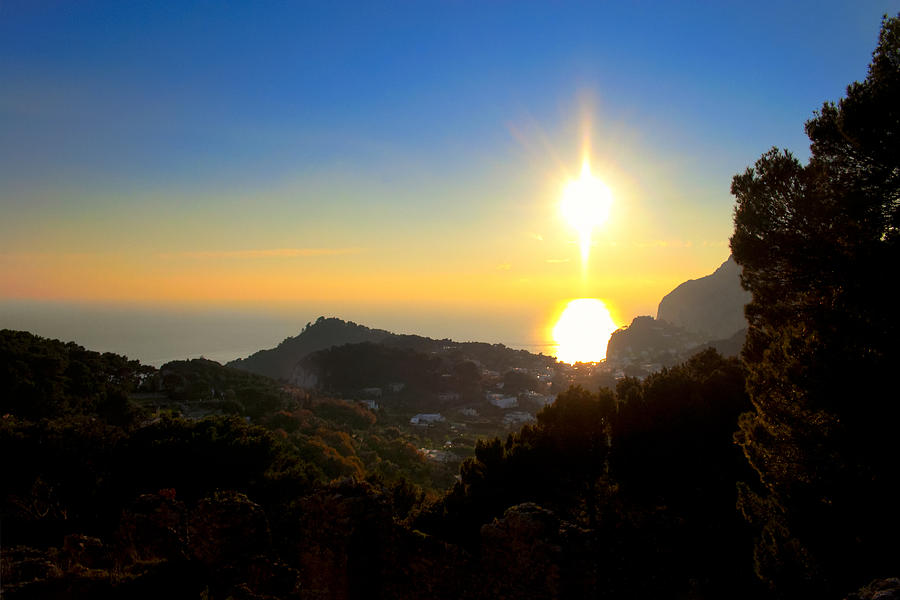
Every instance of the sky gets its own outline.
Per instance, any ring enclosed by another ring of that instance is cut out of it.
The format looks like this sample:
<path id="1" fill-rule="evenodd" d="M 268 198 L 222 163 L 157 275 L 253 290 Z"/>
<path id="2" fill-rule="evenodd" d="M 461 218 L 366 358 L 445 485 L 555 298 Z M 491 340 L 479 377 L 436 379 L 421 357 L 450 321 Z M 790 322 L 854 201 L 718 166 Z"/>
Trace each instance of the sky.
<path id="1" fill-rule="evenodd" d="M 229 358 L 278 342 L 321 314 L 400 332 L 540 347 L 560 309 L 573 298 L 600 298 L 621 326 L 639 314 L 655 315 L 659 299 L 683 281 L 709 274 L 727 258 L 732 222 L 731 179 L 773 146 L 788 148 L 804 160 L 809 152 L 802 125 L 824 101 L 840 99 L 848 83 L 864 78 L 883 13 L 897 14 L 899 1 L 737 2 L 177 2 L 0 0 L 0 326 L 73 339 L 155 362 L 187 353 Z M 594 230 L 587 264 L 582 264 L 577 231 L 559 215 L 560 194 L 586 157 L 613 196 L 608 222 Z"/>

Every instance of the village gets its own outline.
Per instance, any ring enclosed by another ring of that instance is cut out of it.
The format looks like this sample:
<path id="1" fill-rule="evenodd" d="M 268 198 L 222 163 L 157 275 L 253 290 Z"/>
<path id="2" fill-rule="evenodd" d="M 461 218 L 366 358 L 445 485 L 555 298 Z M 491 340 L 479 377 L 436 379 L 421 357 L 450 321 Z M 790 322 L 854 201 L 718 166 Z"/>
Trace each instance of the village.
<path id="1" fill-rule="evenodd" d="M 442 373 L 437 391 L 412 391 L 405 382 L 397 381 L 383 386 L 362 388 L 355 395 L 355 399 L 377 414 L 380 421 L 392 424 L 420 440 L 420 452 L 430 461 L 452 466 L 473 455 L 476 442 L 479 438 L 504 437 L 526 425 L 535 423 L 539 412 L 556 399 L 558 393 L 574 385 L 593 391 L 603 387 L 615 388 L 616 382 L 627 376 L 642 377 L 661 366 L 646 362 L 646 357 L 636 353 L 620 360 L 570 364 L 548 360 L 543 365 L 514 366 L 504 371 L 489 369 L 470 360 L 466 361 L 470 368 L 477 367 L 477 375 L 463 381 L 453 373 Z"/>

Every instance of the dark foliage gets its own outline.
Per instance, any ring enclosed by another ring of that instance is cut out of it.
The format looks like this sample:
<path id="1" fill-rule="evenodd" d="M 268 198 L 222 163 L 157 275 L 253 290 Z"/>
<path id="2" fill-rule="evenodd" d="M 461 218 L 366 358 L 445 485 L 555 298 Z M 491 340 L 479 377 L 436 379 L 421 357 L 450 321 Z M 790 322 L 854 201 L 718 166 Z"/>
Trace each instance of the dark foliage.
<path id="1" fill-rule="evenodd" d="M 503 374 L 503 393 L 513 395 L 531 390 L 540 389 L 540 385 L 537 379 L 532 375 L 526 372 L 519 370 L 510 370 Z"/>
<path id="2" fill-rule="evenodd" d="M 320 387 L 330 392 L 351 394 L 367 387 L 380 387 L 392 382 L 401 381 L 417 389 L 436 391 L 438 386 L 440 368 L 442 363 L 440 359 L 409 349 L 391 347 L 370 343 L 342 345 L 317 352 L 308 356 L 301 362 L 302 366 L 317 375 Z"/>
<path id="3" fill-rule="evenodd" d="M 44 339 L 25 332 L 2 330 L 0 334 L 0 414 L 14 414 L 26 419 L 35 419 L 67 415 L 92 415 L 125 424 L 135 417 L 135 408 L 128 403 L 127 394 L 139 388 L 145 378 L 156 370 L 116 354 L 89 351 L 76 344 Z"/>
<path id="4" fill-rule="evenodd" d="M 535 502 L 583 533 L 564 547 L 559 566 L 567 569 L 567 584 L 611 597 L 640 597 L 680 590 L 700 597 L 749 596 L 753 594 L 749 533 L 735 510 L 736 482 L 749 472 L 731 438 L 738 415 L 749 408 L 741 369 L 736 359 L 724 359 L 710 348 L 684 364 L 641 381 L 623 380 L 615 393 L 604 389 L 595 395 L 577 387 L 567 391 L 538 415 L 538 422 L 503 441 L 496 439 L 479 443 L 475 458 L 463 462 L 458 485 L 439 503 L 420 516 L 415 525 L 478 552 L 483 545 L 484 526 L 501 517 L 508 508 L 526 502 Z"/>
<path id="5" fill-rule="evenodd" d="M 898 318 L 892 297 L 883 287 L 900 263 L 900 17 L 886 19 L 865 81 L 848 86 L 846 96 L 836 104 L 826 103 L 805 128 L 811 142 L 811 159 L 805 167 L 788 153 L 773 149 L 761 157 L 754 167 L 735 177 L 731 189 L 737 200 L 732 248 L 736 262 L 743 266 L 743 284 L 754 296 L 746 311 L 750 327 L 743 353 L 754 411 L 742 417 L 738 439 L 759 478 L 744 487 L 742 509 L 759 529 L 756 553 L 757 573 L 782 594 L 795 597 L 838 592 L 846 593 L 877 576 L 895 572 L 900 560 L 897 543 L 900 521 L 893 490 L 900 477 L 900 454 L 894 437 L 900 409 L 892 394 L 892 369 L 898 362 Z"/>
<path id="6" fill-rule="evenodd" d="M 2 529 L 4 597 L 197 597 L 384 597 L 478 598 L 485 597 L 643 597 L 674 589 L 706 598 L 721 594 L 725 580 L 741 581 L 750 559 L 741 556 L 743 533 L 733 525 L 733 450 L 726 434 L 743 402 L 740 368 L 709 350 L 687 364 L 641 382 L 627 379 L 617 390 L 594 394 L 574 387 L 540 413 L 537 424 L 502 440 L 478 442 L 475 458 L 463 464 L 458 486 L 423 513 L 430 466 L 397 427 L 380 427 L 373 413 L 352 402 L 310 396 L 205 360 L 170 363 L 161 373 L 133 364 L 140 377 L 118 381 L 107 374 L 76 387 L 57 369 L 58 386 L 41 401 L 43 414 L 14 396 L 0 425 L 0 440 L 5 456 L 19 457 L 5 466 Z M 236 416 L 181 418 L 151 412 L 123 423 L 98 411 L 95 400 L 111 389 L 137 390 L 142 398 L 162 396 L 195 412 L 226 394 L 245 410 L 259 405 L 258 426 Z M 45 357 L 68 345 L 12 332 L 19 373 L 35 373 Z M 99 359 L 73 345 L 62 363 Z M 478 373 L 462 360 L 451 375 L 476 382 Z M 94 367 L 129 363 L 110 354 Z M 425 537 L 404 523 L 437 534 Z"/>
<path id="7" fill-rule="evenodd" d="M 282 561 L 295 553 L 296 504 L 333 477 L 350 474 L 361 478 L 368 473 L 360 455 L 372 465 L 375 487 L 366 488 L 389 499 L 386 526 L 392 526 L 394 514 L 403 518 L 423 502 L 425 493 L 403 475 L 427 480 L 427 464 L 400 433 L 361 441 L 347 431 L 374 425 L 375 415 L 353 403 L 288 394 L 270 380 L 201 360 L 169 363 L 161 373 L 116 355 L 92 353 L 78 346 L 5 330 L 0 337 L 4 360 L 3 397 L 5 411 L 0 421 L 0 445 L 4 458 L 4 491 L 0 504 L 3 594 L 12 598 L 53 597 L 196 597 L 205 590 L 209 597 L 297 597 L 299 572 Z M 210 409 L 210 399 L 227 395 L 271 427 L 251 425 L 243 418 L 223 416 L 187 419 L 135 409 L 127 396 L 134 392 L 144 400 Z M 110 397 L 118 399 L 127 410 L 107 411 Z M 292 434 L 271 425 L 292 424 Z M 266 412 L 287 405 L 292 411 Z"/>
<path id="8" fill-rule="evenodd" d="M 170 398 L 185 403 L 199 403 L 206 409 L 227 414 L 234 414 L 259 419 L 284 407 L 289 401 L 288 396 L 269 378 L 230 367 L 223 366 L 216 362 L 204 359 L 169 362 L 161 367 L 159 373 L 162 389 Z"/>

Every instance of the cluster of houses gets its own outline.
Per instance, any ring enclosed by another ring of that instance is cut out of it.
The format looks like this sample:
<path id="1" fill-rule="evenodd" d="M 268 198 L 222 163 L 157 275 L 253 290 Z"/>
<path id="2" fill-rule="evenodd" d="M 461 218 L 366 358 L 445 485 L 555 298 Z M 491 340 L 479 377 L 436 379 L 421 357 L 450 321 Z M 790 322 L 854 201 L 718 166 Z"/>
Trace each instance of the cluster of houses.
<path id="1" fill-rule="evenodd" d="M 513 395 L 496 392 L 486 392 L 484 398 L 487 403 L 504 411 L 500 420 L 503 426 L 510 428 L 517 427 L 535 420 L 534 413 L 541 408 L 555 401 L 555 395 L 546 395 L 530 390 L 517 395 Z M 441 413 L 419 413 L 410 418 L 409 424 L 419 426 L 431 426 L 448 421 Z M 458 410 L 462 418 L 473 419 L 482 418 L 476 407 L 468 406 Z M 522 405 L 531 408 L 531 411 L 521 409 Z M 457 393 L 455 399 L 460 399 Z"/>
<path id="2" fill-rule="evenodd" d="M 413 414 L 408 421 L 409 427 L 426 429 L 441 428 L 437 439 L 442 438 L 444 429 L 452 436 L 463 430 L 492 431 L 513 430 L 535 421 L 537 411 L 555 400 L 556 395 L 549 392 L 556 372 L 548 368 L 536 371 L 519 368 L 513 370 L 530 376 L 534 389 L 517 392 L 504 388 L 504 375 L 496 371 L 481 368 L 481 391 L 479 396 L 472 396 L 472 390 L 456 389 L 457 382 L 453 376 L 443 376 L 440 391 L 431 395 L 432 403 L 419 401 L 419 405 L 430 411 Z M 356 399 L 374 411 L 391 405 L 391 398 L 407 389 L 403 382 L 395 382 L 379 387 L 369 387 L 361 389 L 355 395 Z M 445 444 L 442 448 L 420 448 L 422 455 L 430 461 L 438 463 L 455 463 L 461 457 Z"/>
<path id="3" fill-rule="evenodd" d="M 413 425 L 421 425 L 419 426 L 433 425 L 437 423 L 445 422 L 447 420 L 439 413 L 421 413 L 412 417 L 409 422 Z"/>

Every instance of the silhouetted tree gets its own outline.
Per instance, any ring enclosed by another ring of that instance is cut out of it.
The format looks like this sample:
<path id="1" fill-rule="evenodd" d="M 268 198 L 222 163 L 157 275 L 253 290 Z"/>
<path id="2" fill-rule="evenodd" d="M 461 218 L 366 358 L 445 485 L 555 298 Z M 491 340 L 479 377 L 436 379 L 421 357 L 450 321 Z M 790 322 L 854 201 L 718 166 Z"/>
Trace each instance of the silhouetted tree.
<path id="1" fill-rule="evenodd" d="M 467 392 L 477 392 L 480 386 L 482 377 L 480 368 L 475 363 L 470 360 L 464 360 L 453 365 L 453 374 L 456 380 L 456 384 L 460 390 Z"/>
<path id="2" fill-rule="evenodd" d="M 750 598 L 755 594 L 751 564 L 752 538 L 736 507 L 736 482 L 751 473 L 732 437 L 739 414 L 749 409 L 742 368 L 736 358 L 723 358 L 713 348 L 700 352 L 684 364 L 646 378 L 622 380 L 615 393 L 605 388 L 596 393 L 572 386 L 538 414 L 536 423 L 504 439 L 479 440 L 474 457 L 462 463 L 459 482 L 444 498 L 417 517 L 415 526 L 448 540 L 459 542 L 474 552 L 485 552 L 484 529 L 514 506 L 532 501 L 565 523 L 559 533 L 571 536 L 562 545 L 565 584 L 574 590 L 569 597 L 590 597 L 599 593 L 608 598 L 657 597 L 664 594 L 700 598 Z M 559 543 L 551 534 L 545 541 Z"/>
<path id="3" fill-rule="evenodd" d="M 503 377 L 503 389 L 505 393 L 515 394 L 526 391 L 538 389 L 539 385 L 536 378 L 528 373 L 520 370 L 510 370 L 505 373 Z"/>
<path id="4" fill-rule="evenodd" d="M 898 411 L 892 380 L 898 357 L 898 321 L 895 298 L 883 286 L 897 270 L 900 238 L 900 17 L 884 19 L 879 42 L 865 81 L 848 86 L 846 96 L 836 104 L 826 103 L 805 128 L 811 142 L 811 160 L 804 166 L 786 151 L 771 150 L 744 173 L 733 178 L 732 191 L 737 200 L 732 250 L 743 270 L 742 283 L 754 296 L 746 311 L 749 328 L 743 356 L 748 372 L 748 388 L 755 410 L 742 418 L 737 438 L 753 468 L 759 473 L 759 483 L 744 487 L 741 508 L 760 528 L 756 551 L 758 574 L 785 595 L 848 591 L 885 572 L 897 572 L 900 518 L 891 489 L 900 478 L 900 454 L 895 440 Z"/>

